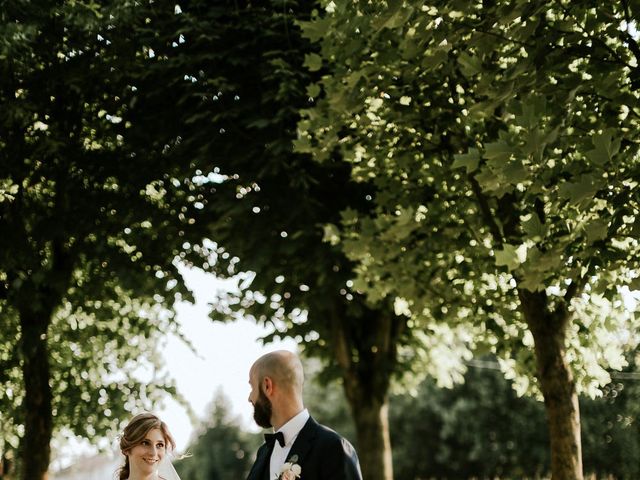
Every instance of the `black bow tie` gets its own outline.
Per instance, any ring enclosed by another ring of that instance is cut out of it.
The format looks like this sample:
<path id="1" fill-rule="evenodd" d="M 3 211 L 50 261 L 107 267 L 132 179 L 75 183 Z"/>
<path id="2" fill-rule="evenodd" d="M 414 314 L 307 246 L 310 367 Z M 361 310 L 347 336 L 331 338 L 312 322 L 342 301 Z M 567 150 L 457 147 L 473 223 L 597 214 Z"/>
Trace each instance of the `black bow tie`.
<path id="1" fill-rule="evenodd" d="M 285 447 L 285 440 L 283 432 L 279 431 L 280 432 L 272 433 L 265 433 L 264 435 L 265 441 L 271 449 L 273 447 L 276 440 L 277 439 L 281 447 Z"/>

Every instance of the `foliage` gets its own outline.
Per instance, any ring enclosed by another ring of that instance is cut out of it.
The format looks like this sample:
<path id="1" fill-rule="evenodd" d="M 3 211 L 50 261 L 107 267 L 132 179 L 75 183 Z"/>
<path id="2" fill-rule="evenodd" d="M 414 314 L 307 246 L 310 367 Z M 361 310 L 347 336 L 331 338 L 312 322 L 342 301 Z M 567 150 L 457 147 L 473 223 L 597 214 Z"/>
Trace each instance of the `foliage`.
<path id="1" fill-rule="evenodd" d="M 548 454 L 544 412 L 541 404 L 529 398 L 517 397 L 512 387 L 499 371 L 498 363 L 485 360 L 475 360 L 466 374 L 464 383 L 451 389 L 438 389 L 431 380 L 426 380 L 421 386 L 417 397 L 401 396 L 393 398 L 391 420 L 395 455 L 394 459 L 398 479 L 435 478 L 538 478 L 548 471 Z M 415 442 L 414 438 L 421 438 L 421 442 Z"/>
<path id="2" fill-rule="evenodd" d="M 327 67 L 328 73 L 314 86 L 323 99 L 304 113 L 296 150 L 312 154 L 320 163 L 338 152 L 351 165 L 354 179 L 376 187 L 372 216 L 345 209 L 340 224 L 327 226 L 332 238 L 356 264 L 355 290 L 365 292 L 371 302 L 393 300 L 410 318 L 429 330 L 434 323 L 473 324 L 487 333 L 481 339 L 491 353 L 499 355 L 510 376 L 519 376 L 518 388 L 544 395 L 549 420 L 552 476 L 582 479 L 582 466 L 577 392 L 584 389 L 592 395 L 610 379 L 606 368 L 621 369 L 625 345 L 618 333 L 637 327 L 622 307 L 621 288 L 637 285 L 638 231 L 640 100 L 637 90 L 637 71 L 640 49 L 629 22 L 636 17 L 637 4 L 622 3 L 600 8 L 566 2 L 464 2 L 453 0 L 430 6 L 398 0 L 376 5 L 368 2 L 328 3 L 322 15 L 302 25 L 308 37 L 318 41 L 322 49 L 312 68 Z"/>
<path id="3" fill-rule="evenodd" d="M 238 419 L 231 417 L 229 402 L 220 391 L 215 397 L 211 405 L 209 413 L 201 425 L 198 432 L 188 448 L 189 456 L 175 462 L 176 469 L 181 478 L 187 478 L 191 480 L 233 480 L 246 477 L 252 465 L 255 452 L 261 442 L 258 436 L 247 433 L 242 430 Z"/>
<path id="4" fill-rule="evenodd" d="M 404 393 L 393 395 L 390 400 L 390 428 L 393 447 L 394 477 L 398 480 L 414 480 L 420 478 L 545 478 L 549 469 L 548 435 L 543 404 L 533 398 L 516 394 L 509 380 L 505 379 L 495 358 L 471 359 L 463 382 L 448 388 L 439 387 L 431 377 L 418 384 L 413 394 Z M 622 479 L 637 478 L 640 439 L 637 402 L 638 378 L 635 356 L 631 353 L 629 367 L 603 389 L 604 395 L 594 399 L 584 396 L 580 398 L 585 469 L 586 477 L 605 478 L 610 475 Z M 305 404 L 316 418 L 348 436 L 352 422 L 338 381 L 325 382 L 305 365 L 309 373 L 305 388 Z"/>
<path id="5" fill-rule="evenodd" d="M 200 72 L 193 91 L 185 91 L 181 104 L 198 98 L 192 109 L 171 113 L 187 115 L 185 123 L 197 122 L 197 128 L 183 136 L 182 153 L 186 156 L 199 152 L 207 158 L 215 174 L 203 179 L 212 188 L 204 206 L 210 220 L 210 235 L 216 249 L 211 267 L 219 277 L 238 276 L 238 296 L 224 296 L 213 304 L 212 318 L 225 321 L 240 315 L 247 315 L 274 326 L 274 333 L 264 340 L 285 334 L 304 341 L 309 351 L 327 353 L 332 328 L 328 319 L 338 312 L 346 317 L 367 315 L 367 308 L 362 299 L 346 295 L 351 264 L 340 251 L 323 242 L 322 224 L 337 218 L 337 213 L 347 205 L 367 209 L 366 189 L 351 181 L 348 166 L 335 162 L 323 166 L 315 164 L 307 156 L 293 153 L 291 143 L 294 138 L 299 109 L 312 101 L 305 89 L 311 77 L 303 66 L 305 53 L 310 47 L 293 24 L 295 18 L 307 18 L 313 4 L 289 2 L 285 11 L 270 2 L 260 5 L 227 2 L 211 5 L 207 2 L 192 2 L 179 17 L 186 41 L 179 48 L 184 52 L 165 68 L 183 72 L 187 69 Z M 208 33 L 213 30 L 217 32 L 212 38 Z"/>
<path id="6" fill-rule="evenodd" d="M 168 394 L 182 401 L 173 381 L 162 372 L 161 354 L 158 350 L 161 338 L 177 328 L 165 310 L 159 311 L 157 306 L 142 303 L 137 299 L 122 297 L 122 305 L 113 300 L 96 312 L 80 307 L 78 311 L 72 313 L 70 304 L 61 307 L 49 328 L 51 368 L 51 382 L 53 386 L 53 413 L 55 420 L 55 435 L 78 436 L 96 440 L 107 434 L 118 430 L 121 421 L 137 409 L 151 410 L 152 406 Z M 0 416 L 2 432 L 0 451 L 17 451 L 24 427 L 24 414 L 20 411 L 25 393 L 20 368 L 5 368 L 2 373 L 2 388 Z M 1 353 L 8 365 L 14 363 L 20 358 L 15 349 L 20 336 L 17 332 L 14 337 L 8 329 L 3 331 Z M 16 331 L 18 322 L 6 314 L 3 318 Z M 127 316 L 121 310 L 130 309 L 131 313 Z"/>
<path id="7" fill-rule="evenodd" d="M 323 161 L 339 152 L 352 166 L 354 180 L 375 186 L 373 214 L 364 215 L 352 209 L 343 210 L 340 223 L 326 226 L 331 243 L 340 244 L 349 258 L 356 262 L 354 289 L 365 293 L 372 302 L 390 298 L 425 329 L 442 320 L 452 324 L 468 323 L 481 326 L 489 349 L 505 359 L 503 366 L 512 373 L 533 373 L 532 339 L 524 323 L 518 291 L 543 292 L 551 311 L 568 307 L 575 320 L 569 335 L 570 355 L 579 384 L 591 394 L 609 379 L 605 367 L 621 368 L 622 348 L 613 347 L 611 334 L 629 325 L 629 316 L 621 309 L 620 286 L 638 284 L 634 269 L 638 246 L 638 95 L 635 86 L 637 45 L 624 18 L 633 18 L 633 5 L 618 4 L 602 9 L 545 2 L 495 3 L 490 7 L 453 0 L 433 7 L 395 0 L 383 8 L 362 2 L 344 4 L 326 3 L 325 13 L 302 25 L 308 37 L 321 45 L 320 63 L 329 73 L 313 86 L 321 99 L 303 115 L 297 149 Z M 524 376 L 516 386 L 536 390 L 535 380 Z"/>
<path id="8" fill-rule="evenodd" d="M 509 383 L 499 372 L 497 363 L 476 359 L 465 376 L 465 383 L 450 389 L 439 389 L 428 379 L 422 384 L 417 396 L 397 396 L 392 399 L 391 429 L 394 446 L 394 463 L 397 479 L 437 478 L 540 478 L 548 474 L 549 463 L 543 404 L 528 397 L 517 397 Z M 582 431 L 586 476 L 593 475 L 597 478 L 606 478 L 611 475 L 615 478 L 628 479 L 636 478 L 640 443 L 637 409 L 632 399 L 637 393 L 637 378 L 632 375 L 628 380 L 617 379 L 605 387 L 603 398 L 581 397 Z M 414 438 L 420 438 L 422 442 L 416 443 Z"/>
<path id="9" fill-rule="evenodd" d="M 116 430 L 122 418 L 136 408 L 149 408 L 164 392 L 175 393 L 173 383 L 159 374 L 158 337 L 175 329 L 172 310 L 175 300 L 191 298 L 177 269 L 177 260 L 203 263 L 209 254 L 197 247 L 205 232 L 197 222 L 199 186 L 190 181 L 197 174 L 194 164 L 173 160 L 169 153 L 176 140 L 159 135 L 149 141 L 145 119 L 153 117 L 151 102 L 137 102 L 152 95 L 143 73 L 157 61 L 150 53 L 144 33 L 151 12 L 169 6 L 115 1 L 86 4 L 75 2 L 8 2 L 0 15 L 0 96 L 4 111 L 0 127 L 0 281 L 0 308 L 2 313 L 0 422 L 3 430 L 1 450 L 17 447 L 17 439 L 35 438 L 34 444 L 22 445 L 22 454 L 47 468 L 49 435 L 62 431 L 91 438 Z M 35 418 L 45 428 L 35 433 L 28 418 Z M 27 365 L 37 374 L 25 376 Z M 38 394 L 24 395 L 29 387 Z M 143 33 L 130 37 L 132 29 Z"/>
<path id="10" fill-rule="evenodd" d="M 175 91 L 177 101 L 159 115 L 168 117 L 167 126 L 158 125 L 162 132 L 171 128 L 180 133 L 181 143 L 172 153 L 188 161 L 194 158 L 204 161 L 203 172 L 213 171 L 199 180 L 210 192 L 202 201 L 203 213 L 209 217 L 212 258 L 208 266 L 218 277 L 238 279 L 238 291 L 223 295 L 212 304 L 212 319 L 227 321 L 243 316 L 274 327 L 265 340 L 284 335 L 294 338 L 309 354 L 325 357 L 328 375 L 342 376 L 351 402 L 366 404 L 368 408 L 353 408 L 354 416 L 374 415 L 386 400 L 391 376 L 403 369 L 397 362 L 397 345 L 408 345 L 412 339 L 404 318 L 394 314 L 391 303 L 381 303 L 372 308 L 364 296 L 350 291 L 353 264 L 340 249 L 324 241 L 323 224 L 337 222 L 340 211 L 347 207 L 363 211 L 369 210 L 368 187 L 351 181 L 350 166 L 335 159 L 322 164 L 314 163 L 308 155 L 292 152 L 300 109 L 314 102 L 306 87 L 317 74 L 304 68 L 311 44 L 302 38 L 293 20 L 308 19 L 314 2 L 286 2 L 284 9 L 280 2 L 192 2 L 182 5 L 179 17 L 162 21 L 176 24 L 183 40 L 172 51 L 154 51 L 165 60 L 163 79 L 189 77 L 193 85 Z M 390 458 L 377 452 L 385 446 L 376 420 L 360 423 L 377 431 L 373 434 L 357 433 L 378 444 L 366 449 L 376 462 Z M 384 470 L 368 465 L 376 476 Z M 158 31 L 169 32 L 174 29 L 162 27 Z"/>

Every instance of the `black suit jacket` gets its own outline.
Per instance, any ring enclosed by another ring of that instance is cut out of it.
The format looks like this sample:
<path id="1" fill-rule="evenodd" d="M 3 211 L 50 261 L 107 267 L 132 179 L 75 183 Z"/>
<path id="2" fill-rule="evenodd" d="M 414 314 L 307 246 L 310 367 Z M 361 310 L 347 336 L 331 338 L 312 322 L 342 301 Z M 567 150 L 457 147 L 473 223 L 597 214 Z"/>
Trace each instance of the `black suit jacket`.
<path id="1" fill-rule="evenodd" d="M 334 431 L 318 423 L 310 417 L 298 435 L 291 448 L 286 461 L 298 464 L 301 468 L 301 476 L 299 480 L 362 480 L 359 462 L 354 448 L 349 442 Z M 276 480 L 268 478 L 270 460 L 272 449 L 265 443 L 258 450 L 256 460 L 246 480 Z"/>

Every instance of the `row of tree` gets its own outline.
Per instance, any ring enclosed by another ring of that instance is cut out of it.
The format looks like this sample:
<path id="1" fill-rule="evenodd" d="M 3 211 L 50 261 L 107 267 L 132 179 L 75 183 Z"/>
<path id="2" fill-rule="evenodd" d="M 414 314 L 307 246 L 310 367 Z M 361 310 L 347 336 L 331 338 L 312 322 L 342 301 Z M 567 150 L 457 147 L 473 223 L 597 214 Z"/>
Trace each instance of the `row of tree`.
<path id="1" fill-rule="evenodd" d="M 406 386 L 428 373 L 447 384 L 459 380 L 472 351 L 495 354 L 517 388 L 544 397 L 554 479 L 583 479 L 578 392 L 594 393 L 609 380 L 608 369 L 624 366 L 623 350 L 637 342 L 635 317 L 625 309 L 621 291 L 637 288 L 639 172 L 638 46 L 633 20 L 639 6 L 630 1 L 600 7 L 562 2 L 441 2 L 437 7 L 397 0 L 382 3 L 191 1 L 183 2 L 114 0 L 88 3 L 62 1 L 9 2 L 0 14 L 0 96 L 4 113 L 0 126 L 0 358 L 2 451 L 19 450 L 25 480 L 45 478 L 52 435 L 66 430 L 93 438 L 115 428 L 135 405 L 149 406 L 159 389 L 172 390 L 171 384 L 154 377 L 149 389 L 135 377 L 141 352 L 147 353 L 150 371 L 159 370 L 153 346 L 161 333 L 174 328 L 171 311 L 176 300 L 191 298 L 178 272 L 179 261 L 238 281 L 238 291 L 215 302 L 212 318 L 228 320 L 247 315 L 301 341 L 307 354 L 325 359 L 324 375 L 341 379 L 355 424 L 365 479 L 391 480 L 393 474 L 388 412 L 390 387 L 397 380 Z"/>

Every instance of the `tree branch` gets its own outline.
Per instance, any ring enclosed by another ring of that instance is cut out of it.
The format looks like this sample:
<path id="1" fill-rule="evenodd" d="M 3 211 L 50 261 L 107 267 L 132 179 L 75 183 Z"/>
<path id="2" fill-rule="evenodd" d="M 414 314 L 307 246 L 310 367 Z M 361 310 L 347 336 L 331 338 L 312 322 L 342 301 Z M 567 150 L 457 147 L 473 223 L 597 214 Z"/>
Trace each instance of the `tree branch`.
<path id="1" fill-rule="evenodd" d="M 628 66 L 630 68 L 634 68 L 626 62 L 618 55 L 616 51 L 612 49 L 609 45 L 601 39 L 593 35 L 585 30 L 575 17 L 573 17 L 576 25 L 581 33 L 587 36 L 591 41 L 593 45 L 597 44 L 609 53 L 614 60 L 618 63 Z M 566 7 L 564 9 L 568 16 L 570 15 Z M 605 61 L 604 58 L 600 60 Z"/>
<path id="2" fill-rule="evenodd" d="M 585 275 L 578 279 L 573 279 L 567 289 L 563 298 L 565 305 L 568 305 L 572 299 L 580 293 L 581 293 L 586 283 L 586 280 L 588 276 L 586 273 Z M 588 273 L 589 269 L 587 267 L 587 273 Z"/>
<path id="3" fill-rule="evenodd" d="M 496 221 L 486 198 L 483 193 L 481 188 L 477 181 L 473 175 L 468 175 L 468 178 L 475 196 L 476 196 L 482 215 L 486 223 L 489 227 L 493 237 L 500 248 L 504 242 L 503 236 L 499 226 Z"/>
<path id="4" fill-rule="evenodd" d="M 628 0 L 622 0 L 622 5 L 623 5 L 625 21 L 627 25 L 627 30 L 619 30 L 619 36 L 620 40 L 624 43 L 628 43 L 630 49 L 633 53 L 638 61 L 640 61 L 640 47 L 633 36 L 628 32 L 629 25 L 633 24 L 634 22 L 629 10 Z M 610 19 L 613 21 L 617 20 L 615 17 Z"/>

